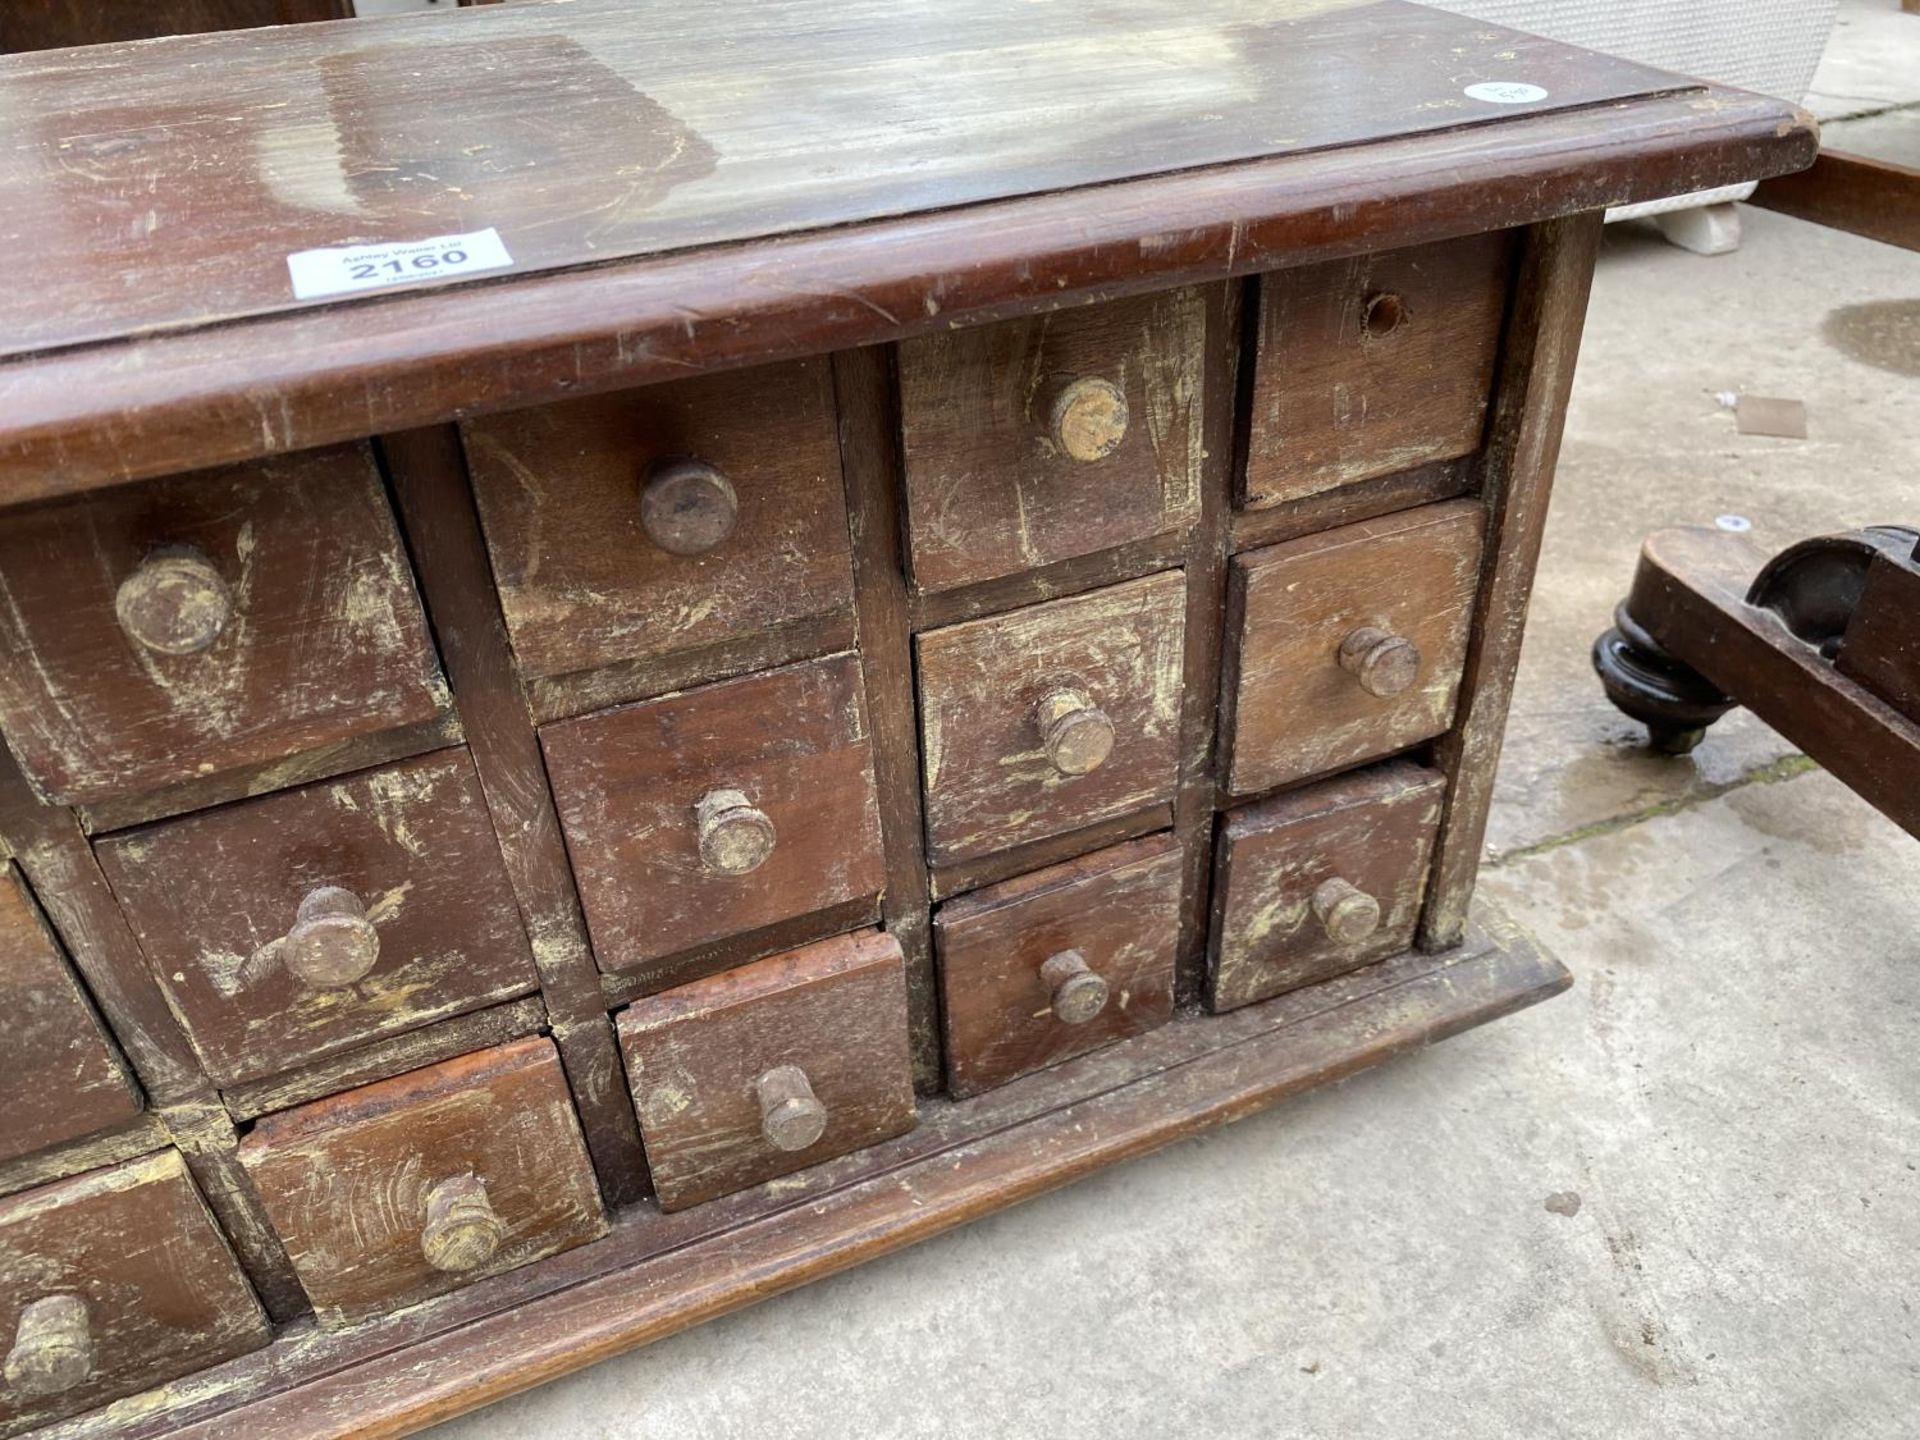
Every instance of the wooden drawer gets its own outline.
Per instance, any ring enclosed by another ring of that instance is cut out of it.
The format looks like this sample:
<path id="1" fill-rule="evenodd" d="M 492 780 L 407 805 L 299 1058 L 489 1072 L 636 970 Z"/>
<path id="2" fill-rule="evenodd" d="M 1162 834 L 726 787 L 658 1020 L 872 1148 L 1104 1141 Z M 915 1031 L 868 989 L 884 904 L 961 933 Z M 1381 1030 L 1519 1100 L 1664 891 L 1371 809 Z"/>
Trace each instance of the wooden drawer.
<path id="1" fill-rule="evenodd" d="M 618 1028 L 659 1204 L 670 1212 L 748 1187 L 904 1133 L 915 1125 L 903 959 L 892 937 L 870 932 L 834 938 L 639 1000 L 619 1016 Z"/>
<path id="2" fill-rule="evenodd" d="M 177 1153 L 165 1151 L 0 1200 L 0 1346 L 6 1349 L 0 1397 L 0 1435 L 10 1436 L 260 1348 L 270 1339 L 267 1320 Z"/>
<path id="3" fill-rule="evenodd" d="M 259 1120 L 238 1152 L 324 1326 L 332 1327 L 417 1301 L 591 1241 L 606 1231 L 598 1192 L 556 1049 L 540 1036 L 447 1061 Z"/>
<path id="4" fill-rule="evenodd" d="M 1168 836 L 1158 836 L 1125 844 L 977 891 L 940 907 L 934 922 L 941 987 L 949 1089 L 956 1096 L 970 1095 L 1163 1024 L 1171 1017 L 1182 867 L 1179 846 Z"/>
<path id="5" fill-rule="evenodd" d="M 850 551 L 828 360 L 820 358 L 760 369 L 713 375 L 462 422 L 466 451 L 508 628 L 520 665 L 528 675 L 546 677 L 700 648 L 851 609 Z"/>
<path id="6" fill-rule="evenodd" d="M 1182 529 L 1198 516 L 1205 323 L 1203 291 L 1186 289 L 906 340 L 900 345 L 899 362 L 911 568 L 917 589 L 936 591 L 1012 574 Z"/>
<path id="7" fill-rule="evenodd" d="M 1209 1008 L 1221 1012 L 1335 976 L 1407 949 L 1413 941 L 1445 792 L 1443 776 L 1411 763 L 1396 761 L 1262 801 L 1229 814 L 1218 832 L 1208 997 Z"/>
<path id="8" fill-rule="evenodd" d="M 923 776 L 929 849 L 937 864 L 969 859 L 1171 800 L 1176 780 L 1185 608 L 1184 575 L 1176 571 L 923 634 L 916 639 L 921 707 Z"/>
<path id="9" fill-rule="evenodd" d="M 143 1103 L 133 1080 L 21 878 L 11 865 L 0 861 L 0 1013 L 6 1017 L 0 1035 L 0 1161 L 10 1160 L 129 1122 L 139 1115 Z"/>
<path id="10" fill-rule="evenodd" d="M 1477 588 L 1484 513 L 1476 501 L 1459 501 L 1357 524 L 1236 557 L 1231 570 L 1228 615 L 1229 788 L 1236 794 L 1251 794 L 1395 752 L 1444 732 L 1454 714 Z"/>
<path id="11" fill-rule="evenodd" d="M 753 675 L 548 726 L 541 732 L 548 765 L 595 952 L 603 969 L 650 974 L 663 985 L 681 977 L 657 962 L 697 946 L 755 930 L 778 921 L 879 895 L 884 883 L 869 730 L 858 662 L 844 655 Z"/>
<path id="12" fill-rule="evenodd" d="M 246 768 L 369 733 L 433 719 L 446 704 L 446 692 L 371 452 L 359 445 L 320 450 L 160 481 L 0 516 L 0 581 L 10 601 L 0 608 L 0 727 L 38 791 L 57 803 L 89 803 Z"/>
<path id="13" fill-rule="evenodd" d="M 534 990 L 538 983 L 529 946 L 471 761 L 461 748 L 107 837 L 96 851 L 160 983 L 212 1078 L 224 1085 L 250 1080 Z"/>
<path id="14" fill-rule="evenodd" d="M 1497 232 L 1278 272 L 1262 276 L 1248 452 L 1242 501 L 1248 508 L 1264 508 L 1479 449 L 1493 385 L 1511 268 L 1511 237 Z"/>

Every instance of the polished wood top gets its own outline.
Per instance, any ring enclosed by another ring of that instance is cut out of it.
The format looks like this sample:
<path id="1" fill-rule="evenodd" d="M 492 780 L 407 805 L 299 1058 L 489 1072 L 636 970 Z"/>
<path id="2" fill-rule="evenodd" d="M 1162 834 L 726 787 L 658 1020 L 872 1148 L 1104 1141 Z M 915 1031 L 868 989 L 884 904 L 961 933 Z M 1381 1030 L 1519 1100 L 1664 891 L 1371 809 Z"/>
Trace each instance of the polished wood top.
<path id="1" fill-rule="evenodd" d="M 1518 119 L 1689 87 L 1664 73 L 1396 0 L 1102 0 L 1097 5 L 970 0 L 912 7 L 893 0 L 790 0 L 742 6 L 666 0 L 555 0 L 549 3 L 121 44 L 0 59 L 0 237 L 10 272 L 0 299 L 0 354 L 14 354 L 297 307 L 286 258 L 293 251 L 497 230 L 513 264 L 480 279 L 771 236 L 1265 157 Z M 1519 103 L 1474 98 L 1470 87 L 1498 81 L 1539 88 L 1543 98 Z"/>

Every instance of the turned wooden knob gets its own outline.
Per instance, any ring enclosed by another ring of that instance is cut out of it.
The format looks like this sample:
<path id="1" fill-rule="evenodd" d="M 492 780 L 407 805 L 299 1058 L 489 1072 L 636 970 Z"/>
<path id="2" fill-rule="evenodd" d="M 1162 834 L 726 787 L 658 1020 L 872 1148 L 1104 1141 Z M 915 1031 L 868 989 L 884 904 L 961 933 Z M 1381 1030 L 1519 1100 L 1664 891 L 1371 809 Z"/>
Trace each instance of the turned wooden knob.
<path id="1" fill-rule="evenodd" d="M 1377 931 L 1381 918 L 1380 904 L 1370 895 L 1343 879 L 1335 877 L 1324 882 L 1314 890 L 1311 902 L 1313 912 L 1330 938 L 1342 946 L 1354 946 L 1366 941 Z"/>
<path id="2" fill-rule="evenodd" d="M 818 1100 L 804 1071 L 795 1065 L 782 1065 L 766 1072 L 757 1078 L 756 1085 L 761 1111 L 763 1136 L 774 1148 L 786 1152 L 803 1151 L 819 1141 L 828 1120 L 827 1108 Z"/>
<path id="3" fill-rule="evenodd" d="M 506 1226 L 492 1208 L 482 1179 L 469 1174 L 443 1180 L 432 1187 L 427 1196 L 427 1216 L 421 1237 L 422 1252 L 429 1264 L 439 1271 L 458 1274 L 478 1268 L 494 1256 L 506 1237 Z"/>
<path id="4" fill-rule="evenodd" d="M 1059 385 L 1052 394 L 1047 420 L 1049 438 L 1058 449 L 1074 461 L 1085 463 L 1098 462 L 1113 453 L 1124 440 L 1129 422 L 1129 411 L 1124 392 L 1106 380 L 1088 377 L 1071 379 Z"/>
<path id="5" fill-rule="evenodd" d="M 337 988 L 355 983 L 371 971 L 379 958 L 379 935 L 357 895 L 343 888 L 325 885 L 309 892 L 298 905 L 294 925 L 285 938 L 282 949 L 282 962 L 290 973 L 307 984 L 321 988 Z"/>
<path id="6" fill-rule="evenodd" d="M 723 788 L 707 792 L 696 805 L 699 853 L 706 868 L 721 875 L 743 875 L 758 869 L 771 855 L 775 846 L 775 831 L 769 816 L 749 802 L 743 791 Z"/>
<path id="7" fill-rule="evenodd" d="M 1390 698 L 1405 692 L 1418 678 L 1421 660 L 1417 646 L 1409 639 L 1375 627 L 1361 627 L 1350 633 L 1342 642 L 1338 654 L 1340 665 L 1357 677 L 1362 687 L 1375 697 Z"/>
<path id="8" fill-rule="evenodd" d="M 1062 1024 L 1083 1025 L 1095 1019 L 1105 1008 L 1110 992 L 1108 982 L 1090 969 L 1082 953 L 1074 948 L 1049 956 L 1040 969 L 1041 980 L 1050 991 L 1052 1013 Z"/>
<path id="9" fill-rule="evenodd" d="M 1037 718 L 1047 756 L 1056 770 L 1063 775 L 1078 776 L 1093 772 L 1107 759 L 1114 745 L 1115 733 L 1112 721 L 1085 693 L 1075 689 L 1057 689 L 1047 694 L 1037 708 Z"/>
<path id="10" fill-rule="evenodd" d="M 731 537 L 737 520 L 738 500 L 733 484 L 720 469 L 703 461 L 684 459 L 657 462 L 649 468 L 641 490 L 641 520 L 648 537 L 661 549 L 676 555 L 695 555 L 713 549 Z"/>
<path id="11" fill-rule="evenodd" d="M 220 574 L 204 556 L 193 549 L 177 548 L 154 553 L 120 584 L 115 599 L 116 616 L 124 633 L 139 646 L 159 654 L 181 656 L 202 652 L 214 644 L 233 618 L 232 595 Z"/>
<path id="12" fill-rule="evenodd" d="M 14 1342 L 4 1361 L 4 1376 L 9 1386 L 25 1396 L 51 1395 L 71 1389 L 89 1377 L 93 1364 L 93 1345 L 85 1302 L 76 1295 L 56 1295 L 34 1300 L 21 1309 Z"/>

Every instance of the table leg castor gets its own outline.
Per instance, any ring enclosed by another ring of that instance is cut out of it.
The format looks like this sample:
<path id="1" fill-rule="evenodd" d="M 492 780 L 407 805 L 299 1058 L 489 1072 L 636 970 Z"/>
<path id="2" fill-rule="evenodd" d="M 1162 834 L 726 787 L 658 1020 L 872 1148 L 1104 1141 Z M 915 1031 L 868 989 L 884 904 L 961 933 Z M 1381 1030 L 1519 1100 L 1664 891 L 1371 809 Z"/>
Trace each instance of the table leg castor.
<path id="1" fill-rule="evenodd" d="M 1625 715 L 1648 726 L 1650 748 L 1666 754 L 1681 755 L 1691 752 L 1703 739 L 1707 728 L 1738 703 L 1700 674 L 1662 649 L 1632 617 L 1624 601 L 1614 612 L 1615 625 L 1596 639 L 1591 656 L 1608 698 Z"/>

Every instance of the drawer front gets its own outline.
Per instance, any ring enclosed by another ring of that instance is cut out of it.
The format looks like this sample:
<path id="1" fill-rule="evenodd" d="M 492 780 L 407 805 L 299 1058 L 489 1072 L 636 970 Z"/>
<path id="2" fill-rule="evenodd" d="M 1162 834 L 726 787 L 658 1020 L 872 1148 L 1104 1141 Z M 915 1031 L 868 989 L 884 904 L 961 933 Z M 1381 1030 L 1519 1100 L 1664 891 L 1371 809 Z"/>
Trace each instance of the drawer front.
<path id="1" fill-rule="evenodd" d="M 364 734 L 432 720 L 446 705 L 446 691 L 371 452 L 362 445 L 320 450 L 160 481 L 0 516 L 0 579 L 12 603 L 0 609 L 0 727 L 42 795 L 58 803 L 91 803 L 250 767 Z"/>
<path id="2" fill-rule="evenodd" d="M 453 750 L 131 831 L 98 841 L 96 851 L 161 985 L 213 1079 L 227 1085 L 257 1078 L 537 989 L 532 956 L 471 761 L 464 750 Z"/>
<path id="3" fill-rule="evenodd" d="M 907 1132 L 915 1124 L 903 959 L 892 937 L 872 932 L 843 936 L 719 974 L 636 1002 L 619 1017 L 618 1028 L 659 1204 L 670 1212 L 745 1188 Z"/>
<path id="4" fill-rule="evenodd" d="M 899 364 L 912 575 L 917 589 L 936 591 L 1003 576 L 1175 531 L 1198 517 L 1204 327 L 1203 291 L 1187 289 L 907 340 L 900 345 Z"/>
<path id="5" fill-rule="evenodd" d="M 270 1339 L 267 1320 L 177 1153 L 165 1151 L 0 1200 L 0 1344 L 6 1351 L 0 1395 L 0 1435 L 10 1436 L 258 1349 Z"/>
<path id="6" fill-rule="evenodd" d="M 139 1115 L 143 1103 L 131 1076 L 69 966 L 58 943 L 14 868 L 0 861 L 0 1014 L 0 1096 L 0 1161 L 9 1160 L 129 1122 Z"/>
<path id="7" fill-rule="evenodd" d="M 1493 385 L 1511 266 L 1511 236 L 1498 232 L 1263 275 L 1243 504 L 1251 509 L 1272 506 L 1479 449 Z"/>
<path id="8" fill-rule="evenodd" d="M 1083 595 L 930 632 L 916 638 L 921 701 L 923 777 L 930 851 L 937 864 L 969 859 L 1170 801 L 1176 782 L 1185 600 L 1183 573 L 1168 572 Z"/>
<path id="9" fill-rule="evenodd" d="M 323 1325 L 332 1327 L 417 1301 L 594 1240 L 607 1229 L 598 1192 L 557 1053 L 550 1039 L 535 1037 L 445 1062 L 264 1118 L 242 1144 L 239 1155 Z"/>
<path id="10" fill-rule="evenodd" d="M 462 426 L 472 480 L 513 645 L 523 671 L 541 678 L 704 647 L 851 607 L 851 561 L 828 361 L 823 358 L 754 370 L 721 374 L 467 421 Z"/>
<path id="11" fill-rule="evenodd" d="M 1443 777 L 1420 766 L 1398 761 L 1285 794 L 1230 813 L 1221 827 L 1217 843 L 1208 1003 L 1215 1012 L 1225 1011 L 1353 970 L 1406 949 L 1413 943 L 1445 792 Z"/>
<path id="12" fill-rule="evenodd" d="M 1477 586 L 1484 514 L 1476 502 L 1462 500 L 1338 529 L 1237 557 L 1232 566 L 1229 601 L 1230 787 L 1234 794 L 1250 794 L 1392 753 L 1443 733 L 1455 711 Z"/>
<path id="13" fill-rule="evenodd" d="M 942 995 L 949 1087 L 954 1096 L 967 1096 L 1166 1023 L 1172 1013 L 1181 877 L 1180 849 L 1171 838 L 1162 836 L 1129 843 L 975 892 L 941 907 L 934 922 Z"/>
<path id="14" fill-rule="evenodd" d="M 545 727 L 541 736 L 596 955 L 603 970 L 633 972 L 657 968 L 660 983 L 671 983 L 672 969 L 657 962 L 701 945 L 864 897 L 877 897 L 884 883 L 869 730 L 857 660 L 844 655 L 758 674 Z"/>

